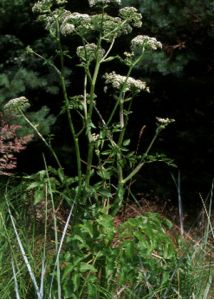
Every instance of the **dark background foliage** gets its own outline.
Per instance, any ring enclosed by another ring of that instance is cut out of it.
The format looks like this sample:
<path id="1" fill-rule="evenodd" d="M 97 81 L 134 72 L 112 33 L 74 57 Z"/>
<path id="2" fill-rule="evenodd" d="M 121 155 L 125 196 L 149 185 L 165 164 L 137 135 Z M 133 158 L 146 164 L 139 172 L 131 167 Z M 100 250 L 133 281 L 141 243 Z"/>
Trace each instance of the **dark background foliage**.
<path id="1" fill-rule="evenodd" d="M 141 143 L 141 150 L 154 133 L 155 116 L 175 118 L 176 123 L 164 132 L 152 151 L 165 153 L 170 157 L 174 159 L 181 173 L 181 188 L 186 205 L 195 205 L 200 202 L 198 193 L 208 193 L 213 176 L 214 126 L 213 116 L 214 106 L 213 82 L 214 68 L 214 1 L 182 0 L 169 1 L 165 0 L 123 0 L 123 5 L 132 5 L 140 9 L 143 15 L 143 28 L 135 34 L 146 34 L 157 37 L 164 45 L 162 52 L 158 52 L 145 58 L 142 66 L 135 70 L 137 76 L 150 80 L 151 93 L 137 98 L 133 109 L 134 113 L 131 119 L 130 134 L 133 139 L 133 147 L 136 147 L 142 125 L 147 125 Z M 61 105 L 61 95 L 58 78 L 47 65 L 42 64 L 37 58 L 27 55 L 25 49 L 29 45 L 36 51 L 48 57 L 53 55 L 55 47 L 40 23 L 36 19 L 31 10 L 34 1 L 22 0 L 2 0 L 0 4 L 0 110 L 4 103 L 12 98 L 24 95 L 32 101 L 31 116 L 44 125 L 41 129 L 46 134 L 50 133 L 49 128 L 56 118 L 55 124 L 52 128 L 55 135 L 54 143 L 61 157 L 65 160 L 65 165 L 69 165 L 72 154 L 69 145 L 69 141 L 63 117 L 56 115 Z M 156 164 L 147 166 L 138 176 L 138 182 L 135 186 L 136 192 L 146 193 L 164 198 L 168 197 L 176 199 L 176 192 L 170 173 L 177 174 L 177 170 L 171 170 L 163 165 Z M 39 140 L 35 140 L 19 158 L 19 170 L 30 173 L 43 168 L 42 153 L 45 149 Z M 69 78 L 72 78 L 72 93 L 78 92 L 80 69 L 72 69 L 72 74 L 68 73 Z M 69 8 L 73 11 L 88 11 L 87 1 L 71 1 Z M 124 49 L 128 40 L 119 40 L 117 50 Z M 67 39 L 64 44 L 74 47 L 76 41 Z M 108 68 L 121 68 L 117 64 Z"/>

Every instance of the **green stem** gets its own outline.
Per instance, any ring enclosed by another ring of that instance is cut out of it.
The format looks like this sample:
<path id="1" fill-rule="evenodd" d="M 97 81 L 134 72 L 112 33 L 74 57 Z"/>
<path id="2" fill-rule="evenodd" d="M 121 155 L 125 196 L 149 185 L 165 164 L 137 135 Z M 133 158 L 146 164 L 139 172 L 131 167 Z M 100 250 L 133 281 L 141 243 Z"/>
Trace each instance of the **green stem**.
<path id="1" fill-rule="evenodd" d="M 59 76 L 61 75 L 61 73 L 59 69 L 48 59 L 47 59 L 38 53 L 36 52 L 32 49 L 31 48 L 30 53 L 31 53 L 38 57 L 39 58 L 44 61 L 54 69 Z"/>
<path id="2" fill-rule="evenodd" d="M 79 140 L 76 134 L 69 107 L 69 100 L 66 87 L 64 72 L 64 59 L 63 50 L 61 45 L 60 34 L 59 25 L 57 21 L 58 36 L 58 40 L 57 38 L 59 52 L 60 56 L 61 72 L 60 76 L 63 94 L 65 102 L 66 109 L 68 121 L 69 126 L 73 140 L 75 149 L 76 157 L 77 168 L 78 178 L 79 187 L 81 186 L 82 178 L 81 162 L 81 158 L 79 144 Z"/>
<path id="3" fill-rule="evenodd" d="M 123 115 L 123 119 L 124 117 L 124 108 L 125 94 L 124 89 L 126 88 L 126 84 L 135 66 L 142 60 L 144 51 L 143 49 L 141 56 L 136 59 L 135 62 L 131 65 L 129 69 L 125 80 L 120 93 L 119 97 L 120 111 L 120 115 Z M 119 138 L 118 142 L 118 146 L 121 147 L 125 133 L 127 126 L 128 117 L 123 127 L 122 128 Z M 131 100 L 128 110 L 129 111 L 131 107 L 132 102 Z"/>
<path id="4" fill-rule="evenodd" d="M 86 121 L 87 132 L 88 136 L 88 149 L 87 160 L 86 179 L 86 188 L 88 188 L 90 183 L 91 171 L 92 166 L 93 156 L 94 143 L 91 131 L 92 121 L 92 117 L 94 106 L 94 96 L 96 83 L 100 68 L 101 62 L 97 55 L 96 63 L 95 67 L 94 72 L 91 83 L 90 94 L 89 100 L 90 100 L 89 104 L 88 113 Z M 101 39 L 99 39 L 96 52 L 98 53 L 100 47 L 101 41 Z"/>
<path id="5" fill-rule="evenodd" d="M 124 125 L 122 129 L 119 137 L 118 146 L 121 147 L 125 134 L 127 128 L 128 122 L 128 117 L 127 115 L 124 121 Z M 128 110 L 129 111 L 130 111 L 133 100 L 132 98 L 129 103 Z M 123 108 L 124 107 L 121 107 L 121 111 Z M 121 112 L 122 114 L 122 111 Z"/>
<path id="6" fill-rule="evenodd" d="M 119 97 L 118 97 L 114 107 L 108 120 L 106 123 L 106 124 L 108 127 L 110 123 L 111 123 L 114 116 L 118 107 L 120 102 Z"/>
<path id="7" fill-rule="evenodd" d="M 145 163 L 142 158 L 141 162 L 140 162 L 133 170 L 127 177 L 122 180 L 122 183 L 125 184 L 130 180 L 138 173 Z M 159 127 L 158 127 L 154 136 L 147 149 L 144 153 L 144 155 L 147 155 L 152 147 L 160 132 L 161 131 Z"/>
<path id="8" fill-rule="evenodd" d="M 27 123 L 31 126 L 36 133 L 44 143 L 50 151 L 56 161 L 57 164 L 59 168 L 62 168 L 62 166 L 54 150 L 51 145 L 50 145 L 39 131 L 35 125 L 31 122 L 23 112 L 22 110 L 19 110 L 19 112 Z"/>
<path id="9" fill-rule="evenodd" d="M 124 138 L 127 126 L 128 120 L 128 115 L 124 121 L 124 110 L 125 94 L 125 90 L 128 79 L 130 76 L 132 71 L 137 64 L 142 60 L 143 56 L 143 51 L 140 57 L 136 59 L 134 63 L 130 66 L 126 76 L 126 78 L 123 84 L 118 98 L 120 114 L 120 118 L 121 130 L 118 141 L 117 145 L 118 147 L 118 156 L 117 160 L 118 174 L 118 189 L 120 192 L 120 189 L 124 191 L 124 185 L 127 181 L 126 179 L 123 179 L 123 166 L 121 165 L 122 157 L 120 149 L 122 145 Z M 118 195 L 116 201 L 117 203 L 118 201 L 118 206 L 120 206 L 123 199 L 122 199 L 120 195 Z M 130 111 L 132 102 L 130 99 L 130 105 L 129 103 L 128 111 Z M 124 195 L 124 192 L 123 193 L 119 192 Z"/>
<path id="10" fill-rule="evenodd" d="M 114 38 L 111 43 L 109 47 L 109 48 L 104 56 L 101 61 L 101 63 L 106 61 L 107 58 L 113 47 L 115 42 L 115 38 Z"/>

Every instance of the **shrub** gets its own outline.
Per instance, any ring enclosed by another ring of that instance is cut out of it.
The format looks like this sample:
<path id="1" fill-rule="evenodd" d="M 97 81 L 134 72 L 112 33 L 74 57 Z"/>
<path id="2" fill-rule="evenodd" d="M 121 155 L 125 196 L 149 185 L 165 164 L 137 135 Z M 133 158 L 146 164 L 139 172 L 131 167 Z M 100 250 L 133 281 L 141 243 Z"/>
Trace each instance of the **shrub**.
<path id="1" fill-rule="evenodd" d="M 16 166 L 17 160 L 15 154 L 20 152 L 24 150 L 25 149 L 27 144 L 32 140 L 32 135 L 19 136 L 18 133 L 21 127 L 20 125 L 10 124 L 5 121 L 3 117 L 3 113 L 0 113 L 0 175 L 12 175 L 13 170 L 17 167 Z"/>

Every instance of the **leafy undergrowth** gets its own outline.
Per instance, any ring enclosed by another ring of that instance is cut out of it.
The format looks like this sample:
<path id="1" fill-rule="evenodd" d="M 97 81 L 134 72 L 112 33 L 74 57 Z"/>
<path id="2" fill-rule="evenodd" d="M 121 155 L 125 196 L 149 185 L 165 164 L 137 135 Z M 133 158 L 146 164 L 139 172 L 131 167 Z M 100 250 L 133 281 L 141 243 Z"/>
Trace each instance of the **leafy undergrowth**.
<path id="1" fill-rule="evenodd" d="M 1 201 L 0 230 L 1 239 L 0 254 L 0 298 L 7 298 L 213 298 L 212 282 L 214 258 L 210 223 L 201 230 L 202 238 L 198 233 L 198 228 L 181 236 L 179 227 L 175 222 L 169 221 L 169 208 L 154 201 L 142 200 L 137 203 L 126 204 L 117 216 L 112 216 L 108 205 L 104 205 L 99 208 L 95 205 L 89 206 L 80 218 L 77 210 L 73 214 L 58 201 L 58 207 L 52 208 L 49 197 L 32 208 L 32 199 L 27 199 L 22 195 L 26 194 L 22 188 L 6 192 L 4 196 L 6 201 Z"/>

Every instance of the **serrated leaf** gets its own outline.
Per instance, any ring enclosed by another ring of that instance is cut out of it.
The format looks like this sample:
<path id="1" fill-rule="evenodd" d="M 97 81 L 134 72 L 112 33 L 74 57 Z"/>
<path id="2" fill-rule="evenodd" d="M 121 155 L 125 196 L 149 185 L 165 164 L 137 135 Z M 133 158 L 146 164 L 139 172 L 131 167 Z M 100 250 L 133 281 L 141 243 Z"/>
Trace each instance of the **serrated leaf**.
<path id="1" fill-rule="evenodd" d="M 102 166 L 98 172 L 97 170 L 97 173 L 101 178 L 106 179 L 110 179 L 111 173 L 108 169 L 106 169 L 103 167 Z"/>

